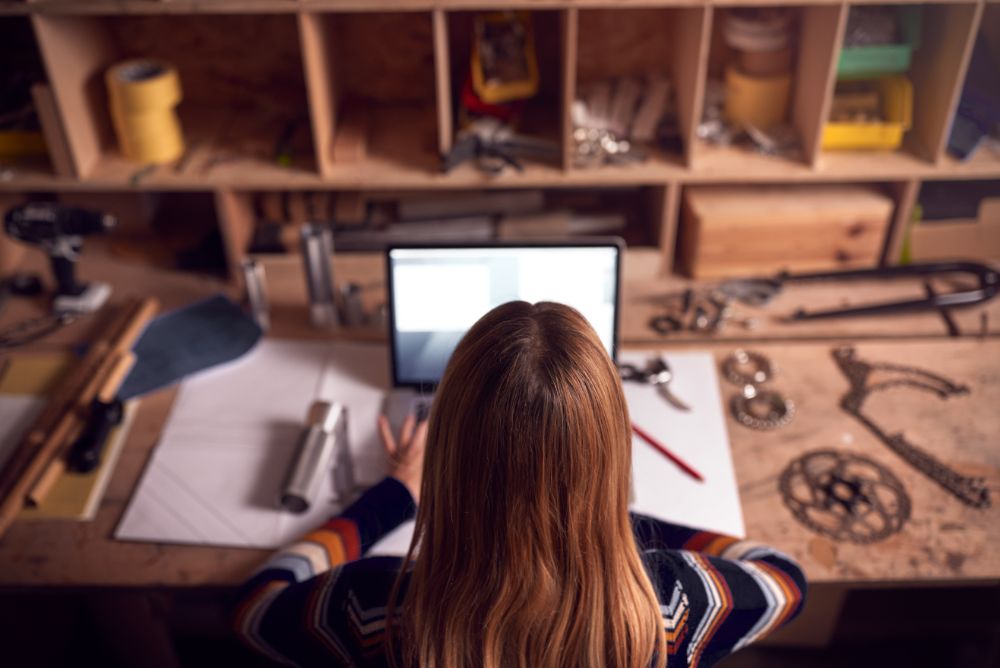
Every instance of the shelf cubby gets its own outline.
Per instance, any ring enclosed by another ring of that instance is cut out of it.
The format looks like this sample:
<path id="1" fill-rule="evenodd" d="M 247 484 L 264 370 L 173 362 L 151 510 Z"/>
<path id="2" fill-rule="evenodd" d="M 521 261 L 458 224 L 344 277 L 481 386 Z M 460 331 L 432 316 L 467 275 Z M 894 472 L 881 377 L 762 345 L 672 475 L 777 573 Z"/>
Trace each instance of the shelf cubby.
<path id="1" fill-rule="evenodd" d="M 982 8 L 981 3 L 957 1 L 956 2 L 919 4 L 921 32 L 918 45 L 913 51 L 910 67 L 904 74 L 910 81 L 913 89 L 912 127 L 904 134 L 901 147 L 894 150 L 822 150 L 817 163 L 821 165 L 853 160 L 852 155 L 860 159 L 898 154 L 932 164 L 941 164 L 945 159 L 947 139 L 961 90 Z M 833 58 L 835 63 L 840 53 L 839 46 Z M 825 118 L 830 114 L 827 108 Z"/>
<path id="2" fill-rule="evenodd" d="M 743 163 L 752 168 L 780 172 L 784 164 L 813 166 L 818 151 L 825 111 L 830 98 L 838 46 L 841 38 L 847 9 L 841 4 L 821 5 L 802 5 L 780 5 L 793 14 L 791 82 L 788 106 L 785 115 L 785 123 L 793 129 L 799 144 L 799 154 L 774 156 L 760 154 L 741 147 L 712 145 L 700 140 L 692 141 L 690 165 L 696 170 L 710 172 Z M 713 8 L 711 17 L 710 42 L 700 75 L 706 79 L 720 81 L 724 79 L 726 67 L 733 61 L 735 54 L 722 37 L 726 10 L 747 7 L 744 3 L 727 4 Z M 704 101 L 699 98 L 695 125 L 703 117 Z"/>
<path id="3" fill-rule="evenodd" d="M 551 161 L 523 161 L 530 164 L 550 168 L 563 166 L 561 157 L 565 147 L 563 106 L 566 70 L 565 49 L 566 37 L 566 10 L 538 10 L 529 12 L 538 68 L 539 84 L 538 94 L 526 101 L 515 126 L 518 133 L 551 141 L 556 145 L 559 155 Z M 441 71 L 450 84 L 450 122 L 453 138 L 462 131 L 461 91 L 470 74 L 470 63 L 473 46 L 476 11 L 447 11 L 441 22 L 447 45 L 447 69 L 442 64 Z M 455 170 L 456 174 L 468 173 L 468 165 Z"/>
<path id="4" fill-rule="evenodd" d="M 317 161 L 324 179 L 370 178 L 373 173 L 407 175 L 433 173 L 438 167 L 438 139 L 433 29 L 431 12 L 360 12 L 356 13 L 303 13 L 299 17 Z"/>
<path id="5" fill-rule="evenodd" d="M 104 75 L 110 65 L 131 58 L 166 59 L 178 69 L 184 98 L 177 109 L 185 139 L 186 153 L 175 165 L 158 167 L 156 171 L 204 178 L 253 172 L 260 175 L 315 171 L 308 121 L 304 114 L 306 95 L 295 19 L 287 15 L 254 15 L 86 16 L 37 14 L 32 17 L 60 114 L 73 164 L 82 178 L 126 184 L 143 165 L 122 158 L 111 125 Z M 279 166 L 275 156 L 279 139 L 287 133 L 292 158 L 290 167 Z M 247 49 L 252 44 L 267 44 L 267 49 Z"/>
<path id="6" fill-rule="evenodd" d="M 662 77 L 670 82 L 672 105 L 677 117 L 679 145 L 671 151 L 654 144 L 649 148 L 649 157 L 636 168 L 656 170 L 660 166 L 684 166 L 694 129 L 696 102 L 700 93 L 700 83 L 697 73 L 703 45 L 702 37 L 708 22 L 708 11 L 700 7 L 642 7 L 615 9 L 578 9 L 576 18 L 575 85 L 567 97 L 569 104 L 584 90 L 595 84 L 627 78 L 643 80 L 650 77 Z"/>

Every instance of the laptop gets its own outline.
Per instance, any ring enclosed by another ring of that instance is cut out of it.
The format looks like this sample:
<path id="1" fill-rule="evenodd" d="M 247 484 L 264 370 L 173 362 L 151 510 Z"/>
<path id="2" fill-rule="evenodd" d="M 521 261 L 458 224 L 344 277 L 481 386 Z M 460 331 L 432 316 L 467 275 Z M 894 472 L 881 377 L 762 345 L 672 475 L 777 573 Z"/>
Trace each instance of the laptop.
<path id="1" fill-rule="evenodd" d="M 425 420 L 431 408 L 434 392 L 455 347 L 468 329 L 493 307 L 515 300 L 560 302 L 578 309 L 595 329 L 613 360 L 617 355 L 621 265 L 624 242 L 618 238 L 590 238 L 545 242 L 495 242 L 476 245 L 399 245 L 386 248 L 389 336 L 393 387 L 386 397 L 384 412 L 397 430 L 409 413 Z"/>

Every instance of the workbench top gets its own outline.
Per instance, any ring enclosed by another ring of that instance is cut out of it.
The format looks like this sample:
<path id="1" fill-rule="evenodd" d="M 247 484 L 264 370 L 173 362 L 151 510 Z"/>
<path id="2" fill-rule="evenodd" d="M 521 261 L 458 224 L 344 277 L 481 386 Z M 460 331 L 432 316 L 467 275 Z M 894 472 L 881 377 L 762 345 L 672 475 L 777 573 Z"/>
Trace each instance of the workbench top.
<path id="1" fill-rule="evenodd" d="M 705 349 L 721 360 L 739 345 L 764 353 L 778 366 L 772 386 L 796 402 L 797 412 L 791 424 L 769 433 L 747 429 L 728 416 L 728 428 L 748 536 L 787 552 L 802 563 L 811 582 L 866 584 L 1000 581 L 1000 449 L 996 441 L 1000 426 L 1000 340 L 995 334 L 949 338 L 937 314 L 924 314 L 893 321 L 828 322 L 821 328 L 781 332 L 770 325 L 750 343 L 727 331 L 723 340 L 696 340 L 689 334 L 667 340 L 646 333 L 640 322 L 656 305 L 656 296 L 684 287 L 681 281 L 646 281 L 626 276 L 623 334 L 626 349 Z M 0 541 L 0 585 L 85 585 L 160 586 L 230 585 L 243 581 L 266 557 L 267 551 L 122 542 L 111 538 L 160 434 L 176 392 L 169 389 L 144 398 L 96 518 L 93 522 L 17 521 Z M 782 502 L 777 479 L 791 460 L 808 451 L 829 448 L 868 455 L 891 470 L 902 482 L 912 501 L 912 516 L 899 533 L 872 545 L 833 542 L 799 524 Z M 979 510 L 967 507 L 906 464 L 838 405 L 848 385 L 830 352 L 845 341 L 853 343 L 861 360 L 917 366 L 970 387 L 972 393 L 943 401 L 927 393 L 902 388 L 873 396 L 865 407 L 891 431 L 899 431 L 963 473 L 986 477 L 994 500 L 993 507 Z M 158 294 L 166 307 L 174 307 L 230 286 L 179 272 L 152 272 L 148 267 L 121 262 L 90 270 L 134 291 Z M 287 314 L 274 330 L 274 336 L 316 335 L 297 326 L 305 319 L 295 287 L 271 291 L 276 314 Z M 30 348 L 36 350 L 62 349 L 72 342 L 86 341 L 93 324 L 83 320 Z M 782 296 L 775 310 L 792 302 L 820 306 L 832 299 L 832 287 L 801 288 Z M 380 267 L 361 262 L 356 269 L 341 263 L 340 270 L 370 282 L 381 279 Z M 0 313 L 0 327 L 16 320 L 38 307 L 18 303 Z M 874 300 L 892 290 L 882 285 L 856 287 L 848 294 Z M 724 406 L 736 388 L 720 379 Z M 977 313 L 967 313 L 962 322 L 979 323 Z M 283 284 L 276 271 L 274 287 Z"/>

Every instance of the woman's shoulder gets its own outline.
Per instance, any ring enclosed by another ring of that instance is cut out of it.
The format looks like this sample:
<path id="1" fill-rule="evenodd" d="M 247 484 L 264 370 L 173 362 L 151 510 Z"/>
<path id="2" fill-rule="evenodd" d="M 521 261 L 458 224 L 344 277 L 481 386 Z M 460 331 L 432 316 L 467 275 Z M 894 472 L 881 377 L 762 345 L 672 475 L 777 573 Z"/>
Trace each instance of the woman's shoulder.
<path id="1" fill-rule="evenodd" d="M 346 589 L 367 591 L 375 595 L 388 595 L 395 583 L 401 571 L 406 571 L 404 567 L 405 559 L 398 556 L 379 555 L 381 556 L 366 557 L 353 561 L 345 563 L 331 571 L 328 576 L 331 581 L 327 586 L 337 585 Z M 408 578 L 404 572 L 404 583 Z"/>
<path id="2" fill-rule="evenodd" d="M 379 555 L 377 556 L 368 556 L 353 561 L 347 562 L 340 566 L 345 574 L 378 576 L 379 575 L 390 575 L 394 578 L 397 573 L 402 569 L 405 560 L 403 557 L 391 555 Z"/>

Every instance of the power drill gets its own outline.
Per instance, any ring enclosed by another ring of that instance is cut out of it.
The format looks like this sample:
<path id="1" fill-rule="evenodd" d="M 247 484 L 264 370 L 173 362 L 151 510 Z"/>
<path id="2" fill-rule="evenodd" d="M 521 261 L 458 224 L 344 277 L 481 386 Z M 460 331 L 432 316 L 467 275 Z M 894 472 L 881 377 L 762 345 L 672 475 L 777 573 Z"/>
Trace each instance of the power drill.
<path id="1" fill-rule="evenodd" d="M 76 207 L 65 206 L 54 202 L 43 201 L 29 203 L 9 210 L 5 217 L 5 230 L 9 236 L 20 241 L 42 247 L 49 255 L 58 290 L 53 303 L 53 311 L 82 313 L 94 311 L 101 307 L 110 295 L 111 289 L 107 283 L 81 283 L 76 280 L 75 266 L 81 251 L 84 236 L 106 233 L 117 224 L 115 217 L 109 214 Z"/>

